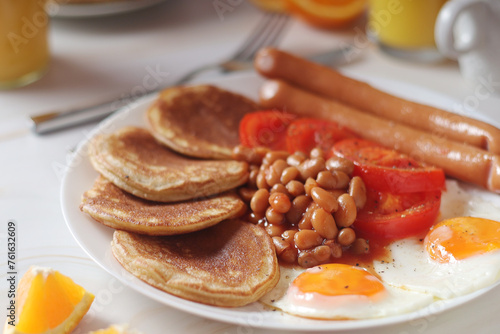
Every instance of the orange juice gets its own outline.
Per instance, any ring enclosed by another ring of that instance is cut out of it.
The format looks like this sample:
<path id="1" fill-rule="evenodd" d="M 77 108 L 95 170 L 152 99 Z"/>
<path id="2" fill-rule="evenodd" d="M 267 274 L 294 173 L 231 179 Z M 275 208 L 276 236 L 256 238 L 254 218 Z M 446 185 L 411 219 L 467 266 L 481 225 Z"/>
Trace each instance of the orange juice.
<path id="1" fill-rule="evenodd" d="M 368 33 L 377 40 L 377 42 L 389 47 L 409 50 L 414 49 L 435 48 L 434 35 L 434 27 L 437 16 L 442 6 L 448 0 L 370 0 L 370 7 L 369 22 L 367 28 Z"/>
<path id="2" fill-rule="evenodd" d="M 38 79 L 45 71 L 48 65 L 49 60 L 48 33 L 48 17 L 45 11 L 45 0 L 0 0 L 0 88 L 10 88 L 27 84 Z"/>

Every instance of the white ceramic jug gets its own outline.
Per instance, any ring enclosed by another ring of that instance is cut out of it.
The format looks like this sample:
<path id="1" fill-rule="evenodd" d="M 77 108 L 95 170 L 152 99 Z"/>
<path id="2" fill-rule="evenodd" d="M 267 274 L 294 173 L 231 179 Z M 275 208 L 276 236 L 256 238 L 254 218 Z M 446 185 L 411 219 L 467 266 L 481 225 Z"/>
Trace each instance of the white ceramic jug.
<path id="1" fill-rule="evenodd" d="M 435 27 L 435 38 L 438 49 L 442 54 L 450 58 L 458 60 L 462 76 L 475 85 L 482 85 L 491 92 L 500 93 L 500 0 L 451 0 L 445 4 L 439 13 Z"/>

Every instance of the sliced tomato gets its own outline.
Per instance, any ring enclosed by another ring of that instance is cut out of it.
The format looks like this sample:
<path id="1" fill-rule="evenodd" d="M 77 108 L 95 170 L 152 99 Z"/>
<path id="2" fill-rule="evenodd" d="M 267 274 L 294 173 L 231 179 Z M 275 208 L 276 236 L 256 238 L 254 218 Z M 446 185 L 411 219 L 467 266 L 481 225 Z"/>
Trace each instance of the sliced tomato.
<path id="1" fill-rule="evenodd" d="M 240 122 L 239 131 L 240 141 L 242 145 L 249 147 L 257 147 L 262 146 L 267 147 L 273 150 L 286 150 L 286 131 L 290 123 L 298 117 L 294 114 L 273 110 L 269 110 L 267 111 L 259 111 L 246 114 Z"/>
<path id="2" fill-rule="evenodd" d="M 286 135 L 286 142 L 287 148 L 290 153 L 301 151 L 308 154 L 313 148 L 317 147 L 322 148 L 325 152 L 329 151 L 334 144 L 339 141 L 344 139 L 357 137 L 352 131 L 334 122 L 325 120 L 303 118 L 293 121 L 288 128 Z"/>
<path id="3" fill-rule="evenodd" d="M 399 239 L 419 235 L 427 231 L 435 222 L 439 214 L 441 194 L 441 191 L 424 192 L 401 194 L 394 194 L 386 192 L 381 192 L 367 189 L 367 201 L 364 207 L 358 213 L 356 220 L 353 225 L 357 232 L 361 235 L 368 238 L 373 237 L 387 239 Z"/>
<path id="4" fill-rule="evenodd" d="M 379 191 L 395 193 L 409 193 L 441 190 L 445 188 L 445 175 L 442 169 L 424 165 L 408 156 L 393 150 L 385 148 L 375 143 L 360 139 L 346 139 L 335 144 L 332 149 L 332 154 L 340 156 L 353 161 L 355 166 L 353 174 L 362 178 L 367 188 L 375 189 Z"/>

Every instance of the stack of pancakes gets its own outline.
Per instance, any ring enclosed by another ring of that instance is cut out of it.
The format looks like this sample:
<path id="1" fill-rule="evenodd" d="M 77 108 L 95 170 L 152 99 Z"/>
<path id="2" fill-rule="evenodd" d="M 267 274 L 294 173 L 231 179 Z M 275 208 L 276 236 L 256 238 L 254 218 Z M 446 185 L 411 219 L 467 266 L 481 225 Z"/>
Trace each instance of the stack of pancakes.
<path id="1" fill-rule="evenodd" d="M 254 102 L 242 96 L 207 85 L 187 87 L 176 87 L 163 91 L 146 113 L 151 128 L 126 127 L 110 134 L 99 134 L 89 143 L 89 155 L 92 165 L 100 174 L 93 187 L 83 195 L 80 209 L 99 222 L 115 229 L 112 242 L 113 254 L 126 270 L 155 287 L 180 297 L 207 304 L 231 307 L 244 305 L 255 301 L 275 286 L 279 278 L 278 264 L 272 242 L 264 230 L 241 219 L 247 207 L 234 190 L 248 180 L 248 165 L 244 162 L 231 160 L 232 148 L 238 144 L 238 123 L 245 114 L 259 108 Z"/>

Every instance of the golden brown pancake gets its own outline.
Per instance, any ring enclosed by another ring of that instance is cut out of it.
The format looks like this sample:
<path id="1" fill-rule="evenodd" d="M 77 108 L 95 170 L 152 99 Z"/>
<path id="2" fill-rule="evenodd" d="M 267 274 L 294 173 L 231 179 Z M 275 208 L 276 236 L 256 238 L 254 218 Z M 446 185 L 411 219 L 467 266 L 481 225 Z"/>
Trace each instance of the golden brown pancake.
<path id="1" fill-rule="evenodd" d="M 246 97 L 208 85 L 170 88 L 162 91 L 158 99 L 147 112 L 148 119 L 154 136 L 159 141 L 175 151 L 192 157 L 205 158 L 226 159 L 231 158 L 232 149 L 239 144 L 238 130 L 240 121 L 245 114 L 259 109 L 258 105 Z"/>
<path id="2" fill-rule="evenodd" d="M 84 193 L 80 207 L 82 211 L 87 213 L 97 221 L 112 228 L 148 235 L 169 235 L 186 233 L 195 231 L 212 226 L 226 219 L 235 217 L 242 213 L 246 206 L 234 191 L 211 197 L 183 202 L 171 203 L 153 202 L 136 197 L 122 190 L 103 177 L 99 176 L 92 189 Z"/>
<path id="3" fill-rule="evenodd" d="M 182 201 L 217 194 L 234 188 L 245 183 L 248 176 L 247 164 L 237 161 L 223 160 L 219 161 L 191 159 L 175 153 L 157 142 L 147 130 L 135 127 L 126 127 L 114 133 L 96 136 L 89 145 L 89 155 L 92 164 L 97 171 L 120 188 L 136 196 L 149 200 L 167 202 Z"/>
<path id="4" fill-rule="evenodd" d="M 231 307 L 243 306 L 257 300 L 276 285 L 279 279 L 279 267 L 272 241 L 263 228 L 237 219 L 224 221 L 205 230 L 182 235 L 155 237 L 136 234 L 123 231 L 115 231 L 112 243 L 113 254 L 126 270 L 147 283 L 159 289 L 182 298 L 206 304 Z"/>

